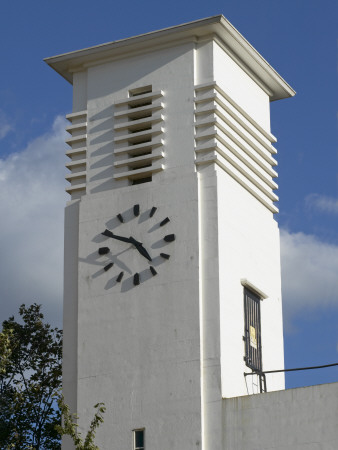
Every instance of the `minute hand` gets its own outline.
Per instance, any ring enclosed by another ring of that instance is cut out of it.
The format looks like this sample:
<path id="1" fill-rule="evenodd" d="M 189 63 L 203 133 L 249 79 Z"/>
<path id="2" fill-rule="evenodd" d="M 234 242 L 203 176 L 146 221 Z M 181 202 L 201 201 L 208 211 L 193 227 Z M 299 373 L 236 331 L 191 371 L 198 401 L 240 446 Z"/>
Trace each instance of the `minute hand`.
<path id="1" fill-rule="evenodd" d="M 134 244 L 131 240 L 131 239 L 126 237 L 120 236 L 113 234 L 110 230 L 106 229 L 105 231 L 101 233 L 102 235 L 113 238 L 114 239 L 119 240 L 125 242 Z"/>

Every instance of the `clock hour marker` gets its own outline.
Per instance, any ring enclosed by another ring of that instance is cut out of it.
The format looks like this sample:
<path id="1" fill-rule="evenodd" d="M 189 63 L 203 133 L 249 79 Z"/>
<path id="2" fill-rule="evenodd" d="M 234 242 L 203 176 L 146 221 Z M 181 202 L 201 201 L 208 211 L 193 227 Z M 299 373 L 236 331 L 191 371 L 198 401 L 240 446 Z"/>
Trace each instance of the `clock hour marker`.
<path id="1" fill-rule="evenodd" d="M 117 282 L 121 282 L 122 278 L 123 278 L 124 272 L 122 272 L 124 271 L 120 272 L 116 280 Z"/>
<path id="2" fill-rule="evenodd" d="M 100 248 L 99 248 L 98 252 L 100 255 L 104 255 L 109 253 L 110 251 L 111 250 L 107 247 L 102 247 Z"/>
<path id="3" fill-rule="evenodd" d="M 105 231 L 101 233 L 103 235 L 108 237 L 112 237 L 113 235 L 113 234 L 110 230 L 106 229 Z"/>
<path id="4" fill-rule="evenodd" d="M 165 240 L 163 241 L 169 242 L 173 242 L 175 239 L 175 235 L 173 234 L 168 234 L 170 235 L 166 235 L 163 239 Z"/>
<path id="5" fill-rule="evenodd" d="M 153 266 L 150 266 L 150 270 L 153 276 L 154 276 L 158 273 L 157 272 Z"/>
<path id="6" fill-rule="evenodd" d="M 168 260 L 170 257 L 170 255 L 169 254 L 161 253 L 160 252 L 160 256 L 163 258 Z"/>
<path id="7" fill-rule="evenodd" d="M 135 273 L 133 278 L 133 282 L 135 286 L 140 284 L 140 278 L 139 273 Z"/>
<path id="8" fill-rule="evenodd" d="M 113 265 L 113 263 L 110 263 L 104 267 L 104 271 L 108 271 Z"/>
<path id="9" fill-rule="evenodd" d="M 150 212 L 149 216 L 152 217 L 153 217 L 157 209 L 157 208 L 153 206 Z"/>
<path id="10" fill-rule="evenodd" d="M 122 215 L 120 214 L 117 215 L 118 220 L 122 223 L 124 223 L 124 219 Z"/>
<path id="11" fill-rule="evenodd" d="M 134 205 L 133 210 L 134 214 L 136 217 L 139 216 L 140 212 L 140 209 L 139 204 L 135 204 L 137 205 Z"/>
<path id="12" fill-rule="evenodd" d="M 167 217 L 165 219 L 161 221 L 160 226 L 163 226 L 171 220 Z"/>

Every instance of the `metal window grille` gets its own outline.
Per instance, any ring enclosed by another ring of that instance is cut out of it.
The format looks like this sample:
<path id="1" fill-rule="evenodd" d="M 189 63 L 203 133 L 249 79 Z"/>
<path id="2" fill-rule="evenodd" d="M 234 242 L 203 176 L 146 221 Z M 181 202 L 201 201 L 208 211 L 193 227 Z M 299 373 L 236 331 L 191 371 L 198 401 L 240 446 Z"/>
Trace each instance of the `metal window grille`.
<path id="1" fill-rule="evenodd" d="M 245 325 L 245 333 L 244 337 L 245 345 L 245 361 L 247 366 L 256 372 L 262 372 L 262 362 L 261 339 L 261 329 L 260 306 L 260 298 L 255 293 L 244 287 L 244 303 Z"/>
<path id="2" fill-rule="evenodd" d="M 145 430 L 143 429 L 139 429 L 137 430 L 133 430 L 134 438 L 134 449 L 132 450 L 143 450 L 145 449 L 144 442 L 144 435 Z"/>

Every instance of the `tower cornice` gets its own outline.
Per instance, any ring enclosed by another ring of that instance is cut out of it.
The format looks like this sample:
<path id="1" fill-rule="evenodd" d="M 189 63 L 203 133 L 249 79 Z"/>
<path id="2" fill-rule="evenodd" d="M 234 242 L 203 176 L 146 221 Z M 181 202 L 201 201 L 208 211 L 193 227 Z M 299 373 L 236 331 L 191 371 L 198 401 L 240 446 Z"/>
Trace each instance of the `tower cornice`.
<path id="1" fill-rule="evenodd" d="M 207 39 L 214 40 L 228 50 L 228 54 L 237 60 L 248 74 L 257 79 L 267 88 L 271 101 L 291 97 L 296 93 L 291 87 L 222 14 L 211 17 L 160 30 L 79 50 L 47 58 L 45 62 L 72 84 L 73 80 L 73 73 L 85 69 L 86 67 L 131 56 L 135 53 L 140 54 L 169 46 L 182 44 L 188 42 L 198 42 Z"/>

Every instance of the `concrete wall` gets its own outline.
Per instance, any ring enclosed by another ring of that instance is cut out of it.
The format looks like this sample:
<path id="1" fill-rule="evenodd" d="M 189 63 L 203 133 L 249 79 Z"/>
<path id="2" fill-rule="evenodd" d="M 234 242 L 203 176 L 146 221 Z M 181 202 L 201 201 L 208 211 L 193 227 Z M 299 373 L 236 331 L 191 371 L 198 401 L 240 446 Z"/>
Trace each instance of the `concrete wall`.
<path id="1" fill-rule="evenodd" d="M 77 379 L 78 375 L 77 368 L 77 364 L 78 356 L 76 351 L 77 347 L 78 323 L 77 324 L 78 310 L 78 245 L 79 201 L 71 201 L 65 209 L 65 218 L 64 225 L 65 229 L 64 250 L 64 294 L 63 317 L 63 393 L 72 411 L 76 411 L 77 405 Z"/>
<path id="2" fill-rule="evenodd" d="M 66 366 L 68 391 L 74 386 L 68 381 L 77 376 L 76 409 L 80 416 L 80 429 L 87 428 L 93 413 L 92 406 L 101 400 L 107 407 L 104 423 L 97 434 L 97 444 L 103 449 L 132 448 L 132 429 L 145 427 L 147 449 L 160 449 L 164 442 L 172 449 L 194 449 L 200 446 L 201 430 L 200 314 L 199 305 L 198 183 L 194 165 L 193 102 L 193 44 L 188 44 L 144 55 L 107 63 L 89 68 L 86 76 L 78 76 L 77 87 L 74 91 L 74 108 L 88 110 L 87 166 L 87 192 L 79 203 L 78 222 L 66 231 L 68 241 L 79 242 L 78 249 L 73 246 L 69 251 L 78 258 L 77 276 L 72 270 L 70 255 L 66 254 L 66 266 L 75 284 L 78 277 L 78 310 L 66 321 L 68 353 L 78 363 Z M 114 181 L 113 124 L 114 102 L 128 97 L 128 90 L 151 84 L 154 91 L 164 91 L 165 137 L 165 170 L 154 175 L 152 182 L 134 186 Z M 158 273 L 154 278 L 150 274 L 148 262 L 128 244 L 110 239 L 101 235 L 106 228 L 126 237 L 132 236 L 143 243 L 153 258 L 152 264 Z M 111 250 L 108 260 L 98 254 L 98 247 L 109 246 Z M 175 243 L 164 243 L 163 235 L 175 233 Z M 132 285 L 135 271 L 141 274 L 141 285 Z M 139 217 L 134 217 L 132 207 L 139 203 L 141 213 Z M 115 265 L 106 273 L 102 267 L 111 260 Z M 158 223 L 166 217 L 170 217 L 170 223 L 161 228 Z M 149 212 L 153 206 L 158 208 L 154 218 L 149 218 Z M 66 286 L 65 303 L 70 301 L 70 287 Z M 169 261 L 159 257 L 160 251 L 170 254 Z M 124 270 L 124 277 L 121 283 L 116 282 L 117 275 Z M 115 216 L 121 212 L 126 222 L 121 224 Z"/>
<path id="3" fill-rule="evenodd" d="M 237 398 L 223 399 L 223 437 L 223 450 L 336 450 L 338 446 L 338 383 L 306 387 Z"/>
<path id="4" fill-rule="evenodd" d="M 284 367 L 282 312 L 279 251 L 279 233 L 277 224 L 274 220 L 271 213 L 233 179 L 219 170 L 217 176 L 218 187 L 219 271 L 221 341 L 222 381 L 222 394 L 225 398 L 260 392 L 252 382 L 257 382 L 256 377 L 249 377 L 245 380 L 243 373 L 250 371 L 243 360 L 244 354 L 244 344 L 243 340 L 244 328 L 243 287 L 240 280 L 247 279 L 269 297 L 261 301 L 262 358 L 263 370 L 280 369 Z M 266 376 L 271 390 L 284 389 L 284 373 Z"/>
<path id="5" fill-rule="evenodd" d="M 117 449 L 131 447 L 131 429 L 146 427 L 147 448 L 152 449 L 160 448 L 163 442 L 169 442 L 172 449 L 192 449 L 200 439 L 200 346 L 198 277 L 197 189 L 196 174 L 183 178 L 173 186 L 161 185 L 154 191 L 146 184 L 136 188 L 132 186 L 120 189 L 118 196 L 104 194 L 82 197 L 80 215 L 78 338 L 78 403 L 77 410 L 81 412 L 81 425 L 86 427 L 92 414 L 92 405 L 99 401 L 104 401 L 107 408 L 104 424 L 100 428 L 97 442 L 101 449 Z M 152 264 L 158 273 L 154 278 L 149 275 L 148 262 L 130 245 L 107 238 L 100 234 L 107 227 L 117 234 L 141 240 L 153 258 Z M 102 269 L 107 258 L 97 255 L 100 246 L 109 246 L 114 267 L 106 272 Z M 165 233 L 175 233 L 177 241 L 167 244 L 161 239 Z M 132 208 L 135 203 L 140 204 L 141 212 L 139 219 L 133 216 Z M 141 285 L 134 286 L 132 280 L 135 271 L 141 274 Z M 164 227 L 159 227 L 159 222 L 168 215 L 171 222 Z M 148 218 L 152 205 L 158 208 L 154 218 Z M 115 281 L 121 269 L 125 272 L 121 284 Z M 125 223 L 119 223 L 115 215 L 120 212 L 124 215 Z M 159 256 L 160 251 L 172 255 L 168 261 Z"/>
<path id="6" fill-rule="evenodd" d="M 239 106 L 243 108 L 252 118 L 268 131 L 270 131 L 270 104 L 269 97 L 255 80 L 250 77 L 242 68 L 239 62 L 230 57 L 228 53 L 218 43 L 214 42 L 213 47 L 214 73 L 214 78 Z"/>
<path id="7" fill-rule="evenodd" d="M 219 275 L 217 205 L 217 194 L 215 170 L 213 166 L 200 167 L 199 174 L 199 216 L 200 224 L 199 229 L 200 263 L 200 278 L 199 282 L 200 296 L 201 351 L 201 368 L 203 435 L 203 449 L 217 450 L 221 449 L 221 435 L 222 431 L 221 414 L 222 403 L 221 380 L 220 328 Z"/>
<path id="8" fill-rule="evenodd" d="M 241 160 L 231 154 L 231 160 L 239 167 L 242 161 L 242 185 L 229 174 L 230 161 L 220 156 L 221 165 L 212 164 L 198 165 L 200 193 L 200 241 L 202 305 L 204 360 L 209 362 L 204 370 L 206 391 L 205 400 L 215 405 L 217 398 L 244 395 L 258 392 L 257 378 L 245 379 L 243 373 L 249 370 L 244 363 L 244 328 L 243 287 L 241 280 L 246 279 L 268 296 L 261 304 L 262 350 L 263 369 L 284 368 L 279 236 L 278 226 L 271 211 L 243 187 L 249 178 L 260 175 L 259 180 L 272 180 L 266 171 L 268 157 L 255 165 L 242 153 Z M 267 134 L 270 130 L 269 96 L 215 41 L 198 45 L 195 61 L 195 79 L 201 86 L 214 80 L 243 112 L 249 115 Z M 284 374 L 274 374 L 267 377 L 270 388 L 274 390 L 284 389 Z M 221 137 L 223 132 L 213 123 L 214 115 L 205 116 L 202 133 L 216 132 Z M 234 119 L 233 127 L 243 136 L 244 130 Z M 256 127 L 255 132 L 264 140 L 263 132 Z M 228 139 L 229 146 L 235 146 L 233 139 Z M 223 110 L 226 120 L 233 119 Z M 216 419 L 212 413 L 212 423 L 216 424 Z M 244 120 L 241 112 L 236 114 Z M 256 140 L 256 146 L 262 145 Z M 217 392 L 221 385 L 221 393 Z"/>
<path id="9" fill-rule="evenodd" d="M 271 211 L 231 176 L 213 160 L 204 165 L 196 165 L 195 85 L 216 81 L 253 120 L 269 131 L 269 98 L 218 45 L 210 43 L 188 42 L 91 66 L 74 77 L 74 111 L 87 110 L 86 137 L 86 191 L 79 201 L 68 204 L 66 218 L 65 288 L 65 398 L 80 415 L 80 430 L 86 429 L 93 415 L 93 404 L 103 401 L 107 407 L 104 423 L 97 433 L 97 442 L 101 449 L 119 450 L 132 447 L 132 429 L 146 427 L 146 449 L 155 450 L 165 447 L 174 450 L 222 450 L 222 397 L 244 395 L 248 392 L 243 375 L 245 368 L 242 336 L 244 327 L 242 278 L 246 278 L 269 295 L 262 308 L 263 350 L 263 366 L 281 367 L 283 359 L 278 230 Z M 116 105 L 128 97 L 128 91 L 151 85 L 153 91 L 163 91 L 164 139 L 164 170 L 154 174 L 151 182 L 133 186 L 128 179 L 117 180 L 115 171 Z M 132 236 L 143 243 L 153 258 L 152 264 L 159 273 L 151 277 L 147 261 L 130 245 L 102 236 L 105 228 L 125 237 Z M 206 123 L 201 125 L 201 132 L 214 131 L 216 126 L 207 113 Z M 175 232 L 176 242 L 165 244 L 162 236 Z M 98 247 L 110 247 L 109 258 L 98 255 Z M 136 271 L 141 274 L 141 285 L 133 286 L 133 275 Z M 278 376 L 273 388 L 283 388 L 283 376 Z M 140 204 L 141 214 L 135 218 L 132 207 Z M 158 223 L 168 216 L 171 222 L 163 228 Z M 149 212 L 154 205 L 159 209 L 151 220 Z M 116 281 L 120 270 L 126 273 L 121 283 Z M 169 261 L 160 257 L 159 252 L 169 252 Z M 114 267 L 105 272 L 104 265 L 114 261 Z M 124 224 L 116 218 L 120 212 L 125 218 Z M 244 137 L 249 133 L 236 123 Z"/>
<path id="10" fill-rule="evenodd" d="M 143 86 L 151 85 L 153 91 L 163 91 L 165 140 L 165 164 L 166 170 L 153 175 L 153 180 L 160 183 L 166 180 L 172 181 L 185 173 L 194 171 L 193 109 L 194 85 L 193 75 L 194 61 L 193 43 L 160 50 L 88 68 L 87 94 L 88 122 L 88 144 L 87 149 L 88 169 L 87 193 L 97 193 L 121 188 L 129 185 L 128 180 L 114 180 L 112 176 L 114 160 L 114 136 L 113 125 L 114 102 L 128 97 L 128 91 Z"/>

